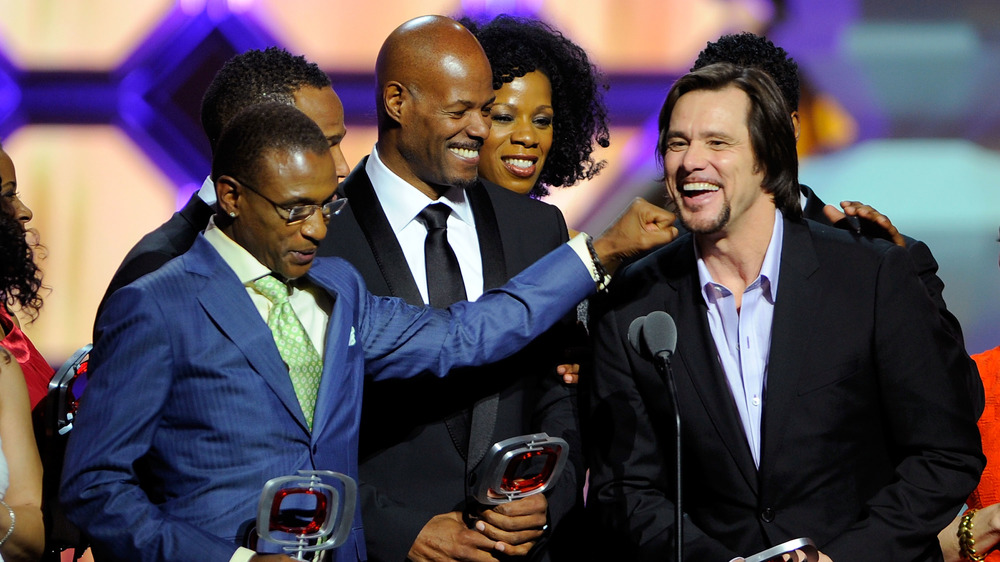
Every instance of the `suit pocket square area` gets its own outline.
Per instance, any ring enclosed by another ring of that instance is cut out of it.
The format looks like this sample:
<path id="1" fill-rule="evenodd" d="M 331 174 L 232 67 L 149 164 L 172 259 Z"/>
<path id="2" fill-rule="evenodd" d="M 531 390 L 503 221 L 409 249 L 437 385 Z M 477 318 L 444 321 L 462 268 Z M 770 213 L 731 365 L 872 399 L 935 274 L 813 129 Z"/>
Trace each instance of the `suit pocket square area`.
<path id="1" fill-rule="evenodd" d="M 355 329 L 352 325 L 350 332 L 349 339 L 349 346 L 353 346 L 356 344 Z"/>
<path id="2" fill-rule="evenodd" d="M 856 374 L 859 370 L 859 360 L 855 358 L 835 365 L 830 368 L 821 370 L 802 380 L 799 386 L 798 395 L 801 396 L 845 380 Z"/>

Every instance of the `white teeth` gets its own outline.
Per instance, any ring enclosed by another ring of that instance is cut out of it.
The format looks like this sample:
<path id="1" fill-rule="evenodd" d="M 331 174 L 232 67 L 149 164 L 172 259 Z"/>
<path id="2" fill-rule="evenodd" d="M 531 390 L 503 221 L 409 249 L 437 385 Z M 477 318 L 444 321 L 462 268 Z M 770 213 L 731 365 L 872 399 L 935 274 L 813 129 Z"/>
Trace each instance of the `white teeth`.
<path id="1" fill-rule="evenodd" d="M 465 148 L 460 148 L 454 147 L 449 149 L 457 155 L 463 158 L 474 158 L 478 156 L 478 150 L 474 150 Z"/>
<path id="2" fill-rule="evenodd" d="M 705 182 L 695 182 L 682 185 L 682 191 L 717 191 L 721 188 L 717 185 Z"/>
<path id="3" fill-rule="evenodd" d="M 518 168 L 525 169 L 529 168 L 534 165 L 533 161 L 522 159 L 512 159 L 505 159 L 504 162 L 510 165 Z"/>

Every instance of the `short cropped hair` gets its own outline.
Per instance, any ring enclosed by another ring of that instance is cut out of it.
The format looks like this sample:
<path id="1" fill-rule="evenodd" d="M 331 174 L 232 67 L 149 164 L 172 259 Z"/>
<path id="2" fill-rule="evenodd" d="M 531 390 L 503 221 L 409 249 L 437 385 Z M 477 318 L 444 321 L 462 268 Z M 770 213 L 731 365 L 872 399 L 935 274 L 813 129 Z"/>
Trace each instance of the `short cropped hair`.
<path id="1" fill-rule="evenodd" d="M 724 35 L 715 42 L 710 42 L 700 53 L 691 71 L 696 70 L 715 63 L 726 62 L 742 67 L 753 67 L 764 71 L 775 81 L 791 111 L 798 111 L 800 95 L 800 87 L 798 65 L 783 48 L 777 46 L 765 37 L 748 32 Z"/>
<path id="2" fill-rule="evenodd" d="M 283 151 L 288 152 L 307 151 L 317 154 L 329 154 L 329 143 L 317 124 L 295 107 L 276 102 L 268 102 L 247 107 L 231 120 L 222 132 L 213 158 L 212 171 L 212 180 L 217 182 L 221 176 L 226 175 L 251 182 L 257 182 L 263 169 L 264 157 L 272 151 Z"/>
<path id="3" fill-rule="evenodd" d="M 248 106 L 268 101 L 277 102 L 293 105 L 295 92 L 304 87 L 324 88 L 332 86 L 329 77 L 314 63 L 309 62 L 302 56 L 294 56 L 280 47 L 270 47 L 264 50 L 251 50 L 234 57 L 224 64 L 208 87 L 202 101 L 201 112 L 202 126 L 214 151 L 226 123 Z"/>
<path id="4" fill-rule="evenodd" d="M 606 163 L 594 160 L 592 153 L 596 146 L 609 147 L 607 111 L 603 98 L 607 86 L 584 50 L 548 24 L 539 20 L 500 15 L 492 20 L 478 24 L 467 18 L 460 20 L 479 40 L 492 66 L 494 91 L 500 89 L 503 85 L 536 70 L 541 72 L 550 80 L 554 116 L 552 145 L 536 185 L 530 192 L 534 197 L 548 194 L 547 187 L 571 186 L 580 180 L 590 179 L 599 173 Z"/>
<path id="5" fill-rule="evenodd" d="M 747 94 L 750 104 L 747 119 L 747 125 L 756 165 L 764 171 L 763 189 L 773 196 L 775 205 L 786 217 L 795 218 L 802 216 L 797 178 L 798 166 L 794 131 L 789 109 L 778 87 L 766 72 L 753 67 L 741 67 L 727 63 L 717 63 L 692 72 L 678 79 L 669 92 L 659 115 L 659 136 L 657 144 L 657 152 L 661 166 L 666 152 L 671 114 L 679 98 L 689 92 L 700 90 L 718 91 L 730 87 L 738 88 Z"/>

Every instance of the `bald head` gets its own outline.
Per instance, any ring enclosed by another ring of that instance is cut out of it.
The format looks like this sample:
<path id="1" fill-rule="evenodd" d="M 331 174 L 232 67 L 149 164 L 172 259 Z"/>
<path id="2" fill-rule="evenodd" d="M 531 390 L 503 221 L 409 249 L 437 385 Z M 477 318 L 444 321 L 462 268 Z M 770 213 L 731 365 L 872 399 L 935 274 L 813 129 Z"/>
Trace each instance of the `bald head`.
<path id="1" fill-rule="evenodd" d="M 462 82 L 476 78 L 475 74 L 484 68 L 489 70 L 489 63 L 484 51 L 475 38 L 467 29 L 456 21 L 443 16 L 423 16 L 405 22 L 392 32 L 381 47 L 376 62 L 377 87 L 381 93 L 389 83 L 397 82 L 409 89 L 419 93 L 426 89 L 427 85 L 442 82 Z M 387 112 L 380 106 L 379 117 L 380 129 Z"/>
<path id="2" fill-rule="evenodd" d="M 493 102 L 492 77 L 488 59 L 475 37 L 457 21 L 441 16 L 425 16 L 408 21 L 393 31 L 383 44 L 376 62 L 378 89 L 377 107 L 379 131 L 378 152 L 384 163 L 404 179 L 433 198 L 452 186 L 465 186 L 475 181 L 479 149 L 489 132 L 489 105 Z"/>

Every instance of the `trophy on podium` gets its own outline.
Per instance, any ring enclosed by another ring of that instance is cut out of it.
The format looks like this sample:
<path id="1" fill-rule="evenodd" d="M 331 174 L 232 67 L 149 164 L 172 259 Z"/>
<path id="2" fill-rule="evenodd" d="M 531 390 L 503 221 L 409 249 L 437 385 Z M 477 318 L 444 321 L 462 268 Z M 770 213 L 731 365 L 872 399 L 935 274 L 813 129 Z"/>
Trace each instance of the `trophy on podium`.
<path id="1" fill-rule="evenodd" d="M 337 548 L 345 542 L 351 530 L 357 499 L 357 484 L 351 477 L 336 472 L 316 470 L 300 470 L 297 474 L 270 479 L 264 486 L 258 505 L 256 531 L 259 538 L 280 545 L 286 553 L 299 560 L 304 560 L 305 553 L 312 553 Z"/>
<path id="2" fill-rule="evenodd" d="M 535 433 L 511 438 L 495 443 L 483 461 L 481 476 L 473 487 L 472 495 L 481 505 L 497 505 L 543 492 L 551 487 L 557 481 L 566 462 L 569 446 L 565 440 L 542 433 Z"/>

